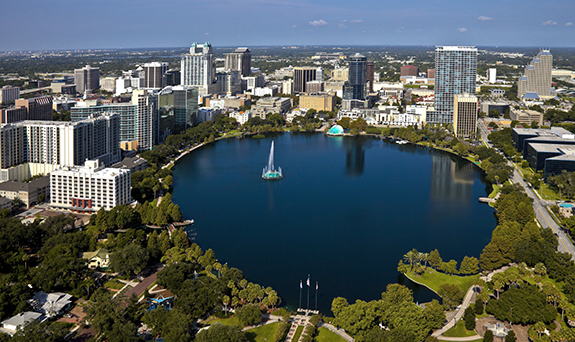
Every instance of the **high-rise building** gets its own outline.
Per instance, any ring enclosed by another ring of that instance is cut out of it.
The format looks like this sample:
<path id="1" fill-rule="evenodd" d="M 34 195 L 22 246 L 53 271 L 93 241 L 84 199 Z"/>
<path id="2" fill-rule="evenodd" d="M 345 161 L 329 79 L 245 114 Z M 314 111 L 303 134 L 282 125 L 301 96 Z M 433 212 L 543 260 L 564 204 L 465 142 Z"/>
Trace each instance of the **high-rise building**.
<path id="1" fill-rule="evenodd" d="M 322 67 L 318 67 L 316 70 L 316 81 L 323 82 L 324 76 L 324 69 Z"/>
<path id="2" fill-rule="evenodd" d="M 217 86 L 213 93 L 216 93 L 230 95 L 235 95 L 242 92 L 241 87 L 242 89 L 242 80 L 238 71 L 229 71 L 227 72 L 218 72 L 216 75 L 217 82 Z"/>
<path id="3" fill-rule="evenodd" d="M 181 75 L 180 70 L 178 70 L 170 69 L 165 72 L 163 76 L 164 80 L 163 79 L 163 84 L 165 84 L 165 86 L 176 86 L 181 84 Z"/>
<path id="4" fill-rule="evenodd" d="M 307 93 L 311 94 L 316 93 L 320 93 L 324 91 L 324 82 L 316 81 L 310 81 L 306 83 L 306 87 Z"/>
<path id="5" fill-rule="evenodd" d="M 3 169 L 23 163 L 30 163 L 60 165 L 82 165 L 86 159 L 97 159 L 107 165 L 117 162 L 121 159 L 119 144 L 120 118 L 118 114 L 109 113 L 105 115 L 74 122 L 42 121 L 23 121 L 11 124 L 0 125 L 0 167 Z"/>
<path id="6" fill-rule="evenodd" d="M 428 69 L 427 71 L 427 75 L 426 75 L 428 79 L 435 79 L 435 69 Z"/>
<path id="7" fill-rule="evenodd" d="M 133 142 L 137 140 L 136 135 L 136 106 L 130 103 L 119 103 L 115 104 L 111 104 L 85 107 L 73 107 L 70 109 L 72 121 L 78 121 L 87 119 L 91 117 L 96 117 L 101 115 L 104 113 L 116 113 L 120 115 L 120 142 Z"/>
<path id="8" fill-rule="evenodd" d="M 241 76 L 248 76 L 251 72 L 251 54 L 250 50 L 246 47 L 240 47 L 231 53 L 225 53 L 225 70 L 234 71 L 240 72 Z"/>
<path id="9" fill-rule="evenodd" d="M 207 42 L 202 45 L 194 42 L 192 45 L 188 54 L 183 54 L 181 60 L 181 85 L 185 85 L 198 86 L 199 95 L 205 95 L 209 94 L 216 78 L 216 71 L 212 47 L 210 43 Z"/>
<path id="10" fill-rule="evenodd" d="M 19 98 L 20 94 L 20 88 L 18 87 L 14 87 L 7 85 L 1 88 L 0 89 L 0 104 L 4 104 L 5 105 L 14 103 L 15 100 Z"/>
<path id="11" fill-rule="evenodd" d="M 130 194 L 131 190 L 131 181 L 130 170 L 119 168 L 105 168 L 101 166 L 98 160 L 87 160 L 83 166 L 68 166 L 55 170 L 50 173 L 50 205 L 54 207 L 72 210 L 80 212 L 96 212 L 100 209 L 110 210 L 116 206 L 130 203 L 132 199 Z"/>
<path id="12" fill-rule="evenodd" d="M 368 82 L 368 89 L 369 93 L 373 93 L 374 92 L 373 83 L 374 85 L 375 75 L 375 71 L 374 62 L 372 61 L 367 61 L 366 67 L 367 69 L 367 74 L 366 78 Z"/>
<path id="13" fill-rule="evenodd" d="M 487 75 L 488 77 L 488 81 L 491 85 L 492 84 L 496 83 L 496 79 L 497 69 L 495 68 L 489 68 L 488 71 Z"/>
<path id="14" fill-rule="evenodd" d="M 164 62 L 151 62 L 143 64 L 144 74 L 144 84 L 140 87 L 148 89 L 162 89 L 165 85 L 163 81 L 164 74 L 168 71 L 168 63 Z"/>
<path id="15" fill-rule="evenodd" d="M 346 93 L 344 88 L 344 99 L 354 99 L 363 100 L 366 98 L 367 66 L 367 58 L 360 54 L 356 54 L 348 58 L 349 62 L 348 90 L 352 89 Z M 346 98 L 347 95 L 350 98 Z"/>
<path id="16" fill-rule="evenodd" d="M 52 120 L 53 100 L 51 96 L 41 96 L 28 99 L 19 99 L 15 100 L 15 107 L 20 107 L 24 109 L 25 113 L 25 120 Z"/>
<path id="17" fill-rule="evenodd" d="M 160 141 L 164 141 L 167 134 L 180 132 L 192 126 L 196 123 L 198 107 L 198 91 L 196 87 L 188 86 L 165 87 L 158 95 L 159 119 Z"/>
<path id="18" fill-rule="evenodd" d="M 94 68 L 87 64 L 84 68 L 80 69 L 75 69 L 74 72 L 76 88 L 77 92 L 82 93 L 86 92 L 89 93 L 93 92 L 93 90 L 98 89 L 100 84 L 100 75 L 99 68 Z"/>
<path id="19" fill-rule="evenodd" d="M 400 69 L 400 76 L 418 76 L 419 74 L 419 68 L 415 66 L 411 65 L 405 65 L 407 66 L 402 66 Z"/>
<path id="20" fill-rule="evenodd" d="M 314 67 L 294 67 L 294 92 L 297 93 L 307 92 L 306 83 L 310 81 L 316 80 L 317 76 L 317 69 Z"/>
<path id="21" fill-rule="evenodd" d="M 135 132 L 138 150 L 150 150 L 158 143 L 159 137 L 159 113 L 157 100 L 158 99 L 156 95 L 143 89 L 133 90 L 132 102 L 135 106 L 136 114 L 135 112 L 136 128 Z"/>
<path id="22" fill-rule="evenodd" d="M 525 69 L 524 74 L 518 81 L 518 95 L 521 99 L 526 93 L 536 93 L 541 99 L 548 99 L 553 97 L 552 90 L 552 71 L 553 57 L 549 50 L 541 50 L 537 55 Z"/>
<path id="23" fill-rule="evenodd" d="M 466 139 L 475 137 L 477 129 L 478 100 L 475 95 L 467 94 L 455 94 L 454 97 L 453 120 L 453 128 L 456 137 Z"/>
<path id="24" fill-rule="evenodd" d="M 332 75 L 331 80 L 336 81 L 348 81 L 349 77 L 349 69 L 347 68 L 340 68 L 336 67 L 336 68 L 332 70 Z"/>
<path id="25" fill-rule="evenodd" d="M 445 124 L 453 123 L 453 106 L 455 95 L 465 93 L 475 95 L 476 91 L 477 55 L 477 48 L 468 46 L 436 46 L 435 77 L 435 110 L 427 112 L 427 122 L 432 123 Z"/>

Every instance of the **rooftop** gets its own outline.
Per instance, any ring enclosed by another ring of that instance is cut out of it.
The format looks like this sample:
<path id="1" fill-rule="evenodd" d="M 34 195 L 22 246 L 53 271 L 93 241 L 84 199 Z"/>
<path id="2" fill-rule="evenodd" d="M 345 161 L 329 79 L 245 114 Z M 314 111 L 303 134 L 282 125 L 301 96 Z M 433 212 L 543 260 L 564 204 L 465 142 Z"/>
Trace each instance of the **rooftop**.
<path id="1" fill-rule="evenodd" d="M 12 181 L 4 182 L 0 183 L 0 191 L 24 192 L 29 192 L 35 190 L 39 188 L 43 188 L 49 186 L 50 182 L 50 176 L 44 176 L 33 180 L 27 183 L 21 182 Z"/>

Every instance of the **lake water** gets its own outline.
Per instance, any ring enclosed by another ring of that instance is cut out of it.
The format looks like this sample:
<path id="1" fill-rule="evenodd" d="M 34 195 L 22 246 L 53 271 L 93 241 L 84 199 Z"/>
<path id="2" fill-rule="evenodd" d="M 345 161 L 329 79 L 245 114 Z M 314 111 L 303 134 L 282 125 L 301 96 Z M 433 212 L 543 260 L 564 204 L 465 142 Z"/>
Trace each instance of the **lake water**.
<path id="1" fill-rule="evenodd" d="M 248 280 L 266 286 L 272 286 L 291 309 L 299 306 L 300 284 L 303 280 L 302 307 L 307 307 L 307 276 L 311 275 L 309 307 L 315 309 L 315 287 L 318 282 L 318 308 L 325 314 L 332 315 L 330 310 L 332 299 L 340 295 L 350 301 L 379 299 L 387 284 L 399 282 L 412 287 L 416 300 L 421 302 L 436 298 L 435 294 L 403 278 L 397 271 L 397 262 L 413 247 L 425 253 L 437 248 L 444 260 L 455 259 L 459 264 L 465 255 L 478 257 L 489 240 L 496 223 L 493 209 L 477 200 L 491 189 L 479 169 L 471 163 L 449 154 L 411 145 L 401 145 L 370 137 L 327 137 L 321 134 L 282 134 L 262 139 L 228 139 L 200 148 L 179 161 L 174 171 L 173 201 L 179 204 L 186 218 L 195 220 L 196 241 L 204 250 L 212 248 L 220 262 L 241 269 Z M 275 182 L 261 179 L 263 167 L 267 164 L 271 140 L 275 140 L 275 165 L 282 167 L 284 178 Z"/>

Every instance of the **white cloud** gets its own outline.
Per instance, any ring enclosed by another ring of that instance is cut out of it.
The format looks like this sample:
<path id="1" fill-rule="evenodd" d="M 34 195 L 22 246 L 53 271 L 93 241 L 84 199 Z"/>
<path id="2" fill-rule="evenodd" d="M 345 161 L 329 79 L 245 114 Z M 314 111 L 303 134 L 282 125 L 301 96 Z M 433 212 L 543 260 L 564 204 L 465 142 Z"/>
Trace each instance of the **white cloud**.
<path id="1" fill-rule="evenodd" d="M 298 26 L 296 25 L 292 25 L 292 28 L 296 28 Z"/>
<path id="2" fill-rule="evenodd" d="M 571 22 L 568 22 L 568 24 L 567 22 L 565 26 L 573 26 L 575 25 Z"/>
<path id="3" fill-rule="evenodd" d="M 310 21 L 308 24 L 316 27 L 321 26 L 325 26 L 330 24 L 328 23 L 322 19 L 321 19 L 319 20 Z"/>
<path id="4" fill-rule="evenodd" d="M 547 21 L 542 23 L 543 26 L 552 26 L 557 25 L 557 22 L 550 20 Z"/>
<path id="5" fill-rule="evenodd" d="M 362 20 L 351 20 L 350 23 L 352 24 L 361 23 L 364 21 Z"/>
<path id="6" fill-rule="evenodd" d="M 207 33 L 203 34 L 207 36 L 210 35 L 210 34 L 206 32 Z"/>
<path id="7" fill-rule="evenodd" d="M 490 21 L 494 20 L 493 18 L 485 16 L 479 16 L 477 19 L 477 20 L 482 21 Z"/>
<path id="8" fill-rule="evenodd" d="M 461 33 L 466 32 L 469 30 L 466 28 L 458 28 L 458 31 Z"/>

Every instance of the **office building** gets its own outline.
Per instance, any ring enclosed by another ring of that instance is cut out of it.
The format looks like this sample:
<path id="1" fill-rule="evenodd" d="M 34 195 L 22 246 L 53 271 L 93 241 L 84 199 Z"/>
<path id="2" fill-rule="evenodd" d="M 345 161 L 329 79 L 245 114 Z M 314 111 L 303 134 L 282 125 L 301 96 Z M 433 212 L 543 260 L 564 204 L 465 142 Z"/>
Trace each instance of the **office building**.
<path id="1" fill-rule="evenodd" d="M 456 137 L 466 139 L 476 137 L 477 126 L 478 100 L 475 95 L 465 94 L 455 94 L 454 102 L 453 123 L 454 133 Z"/>
<path id="2" fill-rule="evenodd" d="M 308 93 L 320 93 L 324 91 L 324 83 L 319 81 L 310 81 L 306 83 L 307 94 Z"/>
<path id="3" fill-rule="evenodd" d="M 324 78 L 324 69 L 322 67 L 318 67 L 316 70 L 316 81 L 323 82 Z"/>
<path id="4" fill-rule="evenodd" d="M 36 97 L 29 99 L 17 99 L 13 102 L 15 106 L 0 110 L 0 123 L 10 123 L 25 120 L 52 120 L 53 100 L 51 96 L 42 96 L 40 97 Z"/>
<path id="5" fill-rule="evenodd" d="M 138 150 L 149 150 L 153 149 L 154 145 L 158 143 L 159 139 L 159 120 L 158 97 L 147 90 L 139 89 L 132 92 L 132 104 L 134 104 L 136 112 L 135 117 L 136 122 L 135 129 L 137 145 Z"/>
<path id="6" fill-rule="evenodd" d="M 541 50 L 525 69 L 523 76 L 519 78 L 518 85 L 518 95 L 521 99 L 526 95 L 532 93 L 536 94 L 541 99 L 547 99 L 555 97 L 554 91 L 552 91 L 552 71 L 553 57 L 549 50 Z"/>
<path id="7" fill-rule="evenodd" d="M 50 173 L 50 205 L 55 208 L 66 209 L 81 212 L 96 212 L 101 209 L 110 210 L 116 206 L 132 202 L 130 191 L 131 184 L 130 171 L 126 169 L 114 168 L 105 168 L 96 160 L 87 160 L 84 166 L 63 167 Z"/>
<path id="8" fill-rule="evenodd" d="M 50 182 L 49 176 L 44 176 L 32 180 L 28 182 L 4 181 L 0 183 L 0 196 L 12 200 L 19 198 L 25 204 L 26 208 L 29 208 L 40 202 L 39 199 L 43 195 L 44 199 L 48 199 L 50 194 L 49 188 Z"/>
<path id="9" fill-rule="evenodd" d="M 369 94 L 374 92 L 373 83 L 374 85 L 375 75 L 375 71 L 374 62 L 372 61 L 367 61 L 366 67 L 367 69 L 366 74 L 367 72 L 366 79 L 368 83 L 368 90 Z"/>
<path id="10" fill-rule="evenodd" d="M 510 116 L 511 120 L 520 122 L 520 124 L 531 125 L 535 122 L 539 127 L 543 125 L 544 119 L 544 114 L 537 111 L 531 110 L 522 110 L 510 109 Z"/>
<path id="11" fill-rule="evenodd" d="M 491 84 L 497 83 L 496 82 L 497 68 L 489 68 L 487 74 L 488 82 Z"/>
<path id="12" fill-rule="evenodd" d="M 349 99 L 365 100 L 367 93 L 366 89 L 367 75 L 367 58 L 360 54 L 356 54 L 348 58 L 349 62 L 349 67 L 348 86 L 346 89 L 344 86 L 344 99 L 351 100 Z"/>
<path id="13" fill-rule="evenodd" d="M 301 94 L 299 98 L 299 108 L 315 109 L 317 111 L 327 111 L 334 112 L 336 106 L 337 100 L 334 94 L 323 93 L 323 94 L 317 93 L 319 94 Z"/>
<path id="14" fill-rule="evenodd" d="M 26 163 L 60 165 L 80 165 L 87 159 L 99 159 L 102 163 L 109 164 L 117 162 L 122 158 L 119 147 L 120 119 L 119 114 L 106 114 L 101 116 L 74 122 L 40 121 L 25 121 L 9 124 L 0 125 L 0 168 L 5 169 L 21 164 Z"/>
<path id="15" fill-rule="evenodd" d="M 158 95 L 160 140 L 164 142 L 166 135 L 172 133 L 178 133 L 194 125 L 197 121 L 198 101 L 198 91 L 196 87 L 188 86 L 174 86 L 164 88 Z"/>
<path id="16" fill-rule="evenodd" d="M 212 87 L 215 82 L 216 72 L 215 63 L 211 44 L 207 42 L 202 45 L 194 42 L 190 48 L 190 52 L 187 54 L 182 54 L 181 61 L 181 85 L 198 86 L 199 95 L 206 95 L 211 93 Z"/>
<path id="17" fill-rule="evenodd" d="M 242 89 L 245 90 L 252 90 L 259 87 L 263 87 L 265 84 L 265 76 L 263 75 L 259 75 L 255 76 L 242 76 Z"/>
<path id="18" fill-rule="evenodd" d="M 437 46 L 435 52 L 435 74 L 435 111 L 428 112 L 428 122 L 438 124 L 449 123 L 453 123 L 453 106 L 455 94 L 461 94 L 466 93 L 475 96 L 476 88 L 477 58 L 477 50 L 475 47 L 463 46 Z"/>
<path id="19" fill-rule="evenodd" d="M 87 64 L 84 68 L 80 69 L 75 69 L 74 73 L 76 88 L 79 93 L 85 93 L 83 92 L 91 93 L 95 90 L 99 88 L 100 84 L 100 73 L 99 68 L 94 68 Z"/>
<path id="20" fill-rule="evenodd" d="M 115 77 L 109 76 L 111 77 L 107 77 L 101 78 L 100 85 L 100 89 L 111 93 L 115 93 L 116 89 L 116 81 L 117 77 Z"/>
<path id="21" fill-rule="evenodd" d="M 5 105 L 14 103 L 14 101 L 20 97 L 20 88 L 18 87 L 14 87 L 7 85 L 1 88 L 0 89 L 0 104 L 1 104 Z"/>
<path id="22" fill-rule="evenodd" d="M 427 75 L 426 75 L 428 79 L 434 79 L 435 77 L 435 69 L 428 69 L 427 71 Z"/>
<path id="23" fill-rule="evenodd" d="M 63 82 L 52 82 L 50 86 L 51 88 L 52 93 L 58 93 L 68 95 L 76 95 L 77 92 L 75 84 L 67 84 Z"/>
<path id="24" fill-rule="evenodd" d="M 27 112 L 25 107 L 8 107 L 10 108 L 6 108 L 0 109 L 0 124 L 11 123 L 26 120 L 26 116 Z"/>
<path id="25" fill-rule="evenodd" d="M 511 136 L 516 148 L 519 152 L 523 152 L 524 159 L 527 160 L 526 150 L 527 152 L 527 144 L 531 143 L 548 144 L 552 144 L 575 145 L 575 134 L 561 127 L 553 127 L 550 129 L 539 129 L 513 128 L 511 132 Z"/>
<path id="26" fill-rule="evenodd" d="M 163 78 L 163 84 L 166 86 L 176 86 L 181 84 L 181 74 L 180 70 L 170 69 L 164 73 Z"/>
<path id="27" fill-rule="evenodd" d="M 294 92 L 297 93 L 307 92 L 306 86 L 307 82 L 311 81 L 316 80 L 317 76 L 317 69 L 314 67 L 294 67 Z"/>
<path id="28" fill-rule="evenodd" d="M 344 81 L 342 82 L 348 81 L 349 73 L 349 69 L 347 68 L 342 68 L 336 67 L 336 68 L 332 70 L 332 75 L 331 80 L 334 81 Z"/>
<path id="29" fill-rule="evenodd" d="M 252 115 L 265 119 L 268 114 L 273 113 L 277 113 L 283 115 L 288 112 L 292 105 L 291 98 L 273 97 L 269 97 L 267 98 L 262 98 L 258 100 L 255 107 L 252 107 Z"/>
<path id="30" fill-rule="evenodd" d="M 293 93 L 293 80 L 291 79 L 287 79 L 289 80 L 284 80 L 282 83 L 282 93 L 288 95 L 294 94 Z"/>
<path id="31" fill-rule="evenodd" d="M 411 65 L 405 65 L 407 66 L 402 66 L 400 69 L 400 76 L 419 76 L 419 68 L 415 66 Z"/>
<path id="32" fill-rule="evenodd" d="M 218 72 L 216 75 L 216 84 L 215 88 L 214 93 L 229 95 L 235 95 L 242 92 L 242 80 L 239 72 L 235 71 L 230 71 L 226 72 Z"/>
<path id="33" fill-rule="evenodd" d="M 251 72 L 251 53 L 249 49 L 245 47 L 240 47 L 231 53 L 225 53 L 225 64 L 224 69 L 227 71 L 235 71 L 239 72 L 241 76 L 248 76 Z"/>
<path id="34" fill-rule="evenodd" d="M 144 73 L 144 77 L 143 84 L 141 84 L 141 88 L 150 89 L 160 89 L 165 86 L 164 81 L 164 76 L 168 69 L 168 63 L 164 62 L 152 62 L 143 64 Z"/>
<path id="35" fill-rule="evenodd" d="M 505 102 L 481 102 L 481 108 L 480 110 L 484 113 L 488 115 L 492 110 L 496 110 L 498 111 L 500 116 L 503 116 L 510 111 L 510 107 L 509 103 Z"/>

